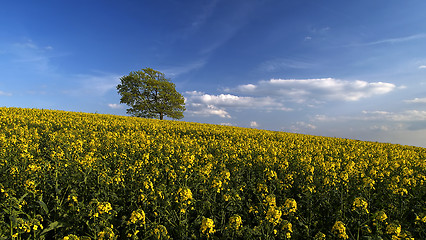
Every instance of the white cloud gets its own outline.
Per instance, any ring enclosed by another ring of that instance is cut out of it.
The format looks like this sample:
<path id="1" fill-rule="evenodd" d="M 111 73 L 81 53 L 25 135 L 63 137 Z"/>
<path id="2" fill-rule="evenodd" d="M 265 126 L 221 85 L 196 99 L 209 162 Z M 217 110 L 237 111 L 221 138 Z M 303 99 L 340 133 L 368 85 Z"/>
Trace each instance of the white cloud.
<path id="1" fill-rule="evenodd" d="M 426 69 L 426 65 L 422 65 L 417 68 L 421 69 Z"/>
<path id="2" fill-rule="evenodd" d="M 253 128 L 259 127 L 259 124 L 255 121 L 251 121 L 250 123 L 250 127 L 254 127 Z"/>
<path id="3" fill-rule="evenodd" d="M 12 96 L 12 94 L 7 92 L 0 91 L 0 96 Z"/>
<path id="4" fill-rule="evenodd" d="M 412 35 L 403 37 L 393 38 L 384 39 L 364 44 L 362 45 L 371 45 L 384 44 L 388 43 L 392 44 L 404 42 L 420 39 L 426 38 L 426 34 L 416 34 Z"/>
<path id="5" fill-rule="evenodd" d="M 309 100 L 315 102 L 321 102 L 325 100 L 333 100 L 356 101 L 360 100 L 360 99 L 388 93 L 396 88 L 395 84 L 380 82 L 369 82 L 358 80 L 354 81 L 342 80 L 331 78 L 321 78 L 319 79 L 272 79 L 268 81 L 261 81 L 256 85 L 252 84 L 242 85 L 238 86 L 234 91 L 238 93 L 261 96 L 274 96 L 274 98 L 301 103 Z M 228 91 L 232 91 L 232 89 L 228 89 Z"/>
<path id="6" fill-rule="evenodd" d="M 222 118 L 231 118 L 230 114 L 225 110 L 223 109 L 221 109 L 213 105 L 208 105 L 204 106 L 203 104 L 191 103 L 187 104 L 186 105 L 187 111 L 191 114 L 195 115 L 206 116 L 218 116 Z"/>
<path id="7" fill-rule="evenodd" d="M 363 111 L 364 116 L 360 118 L 362 119 L 360 120 L 383 120 L 401 122 L 411 122 L 422 121 L 426 121 L 426 111 L 412 110 L 407 110 L 397 113 L 393 112 L 379 111 Z"/>
<path id="8" fill-rule="evenodd" d="M 112 108 L 113 109 L 122 109 L 123 107 L 123 105 L 118 104 L 114 104 L 110 103 L 109 105 L 108 103 L 108 107 Z"/>
<path id="9" fill-rule="evenodd" d="M 297 121 L 299 122 L 294 123 L 288 127 L 283 127 L 282 130 L 287 131 L 298 133 L 309 132 L 309 131 L 317 129 L 317 126 L 316 126 L 311 123 L 307 123 L 302 121 Z"/>
<path id="10" fill-rule="evenodd" d="M 399 112 L 377 111 L 362 111 L 362 115 L 352 116 L 345 116 L 331 117 L 323 115 L 315 115 L 314 120 L 322 122 L 343 121 L 378 121 L 401 122 L 421 122 L 426 121 L 426 111 L 414 110 L 408 110 Z"/>
<path id="11" fill-rule="evenodd" d="M 411 100 L 405 100 L 405 102 L 410 103 L 426 103 L 426 98 L 415 98 Z"/>
<path id="12" fill-rule="evenodd" d="M 370 130 L 377 131 L 384 131 L 397 130 L 393 128 L 388 125 L 374 125 L 370 127 Z"/>
<path id="13" fill-rule="evenodd" d="M 256 90 L 257 86 L 252 84 L 248 84 L 244 85 L 241 85 L 237 88 L 243 92 L 254 92 Z"/>
<path id="14" fill-rule="evenodd" d="M 319 79 L 272 79 L 268 81 L 260 81 L 255 84 L 250 84 L 240 85 L 234 88 L 228 88 L 224 90 L 229 93 L 214 95 L 196 91 L 186 92 L 185 97 L 187 109 L 192 114 L 205 116 L 214 115 L 226 118 L 231 118 L 230 110 L 254 109 L 264 111 L 292 111 L 293 109 L 287 107 L 285 103 L 305 103 L 310 106 L 327 101 L 357 101 L 361 99 L 388 93 L 396 88 L 395 84 L 380 82 L 352 81 L 333 79 L 335 78 L 323 78 Z"/>
<path id="15" fill-rule="evenodd" d="M 212 95 L 201 92 L 195 91 L 190 92 L 185 92 L 185 99 L 187 111 L 195 115 L 205 115 L 203 116 L 216 115 L 225 118 L 232 118 L 228 111 L 230 109 L 259 109 L 269 111 L 274 110 L 287 111 L 291 111 L 292 109 L 284 107 L 282 103 L 276 101 L 272 98 L 268 97 L 250 97 L 238 96 L 230 94 L 226 94 Z"/>

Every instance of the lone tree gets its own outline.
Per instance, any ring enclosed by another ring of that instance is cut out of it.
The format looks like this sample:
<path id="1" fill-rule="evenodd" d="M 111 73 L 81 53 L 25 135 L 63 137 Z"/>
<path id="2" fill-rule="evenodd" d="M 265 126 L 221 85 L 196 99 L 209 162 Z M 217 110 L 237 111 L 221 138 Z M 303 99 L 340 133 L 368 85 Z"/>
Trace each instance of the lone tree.
<path id="1" fill-rule="evenodd" d="M 128 75 L 120 78 L 121 82 L 117 87 L 118 92 L 121 96 L 120 103 L 125 103 L 131 107 L 127 109 L 127 113 L 133 116 L 148 118 L 158 118 L 162 120 L 164 116 L 167 116 L 174 119 L 179 119 L 183 118 L 183 112 L 186 110 L 183 96 L 175 90 L 175 84 L 166 78 L 164 74 L 151 68 L 145 68 L 140 71 L 132 72 Z"/>

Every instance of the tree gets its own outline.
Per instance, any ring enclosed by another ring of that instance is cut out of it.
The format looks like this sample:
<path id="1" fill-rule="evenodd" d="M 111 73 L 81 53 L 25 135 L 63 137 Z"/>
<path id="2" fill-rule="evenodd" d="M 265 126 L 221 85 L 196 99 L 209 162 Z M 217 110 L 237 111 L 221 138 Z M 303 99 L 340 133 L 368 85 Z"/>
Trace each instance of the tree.
<path id="1" fill-rule="evenodd" d="M 151 118 L 158 118 L 162 120 L 164 116 L 167 116 L 174 119 L 179 119 L 183 118 L 183 112 L 186 110 L 183 96 L 175 90 L 175 84 L 166 78 L 164 74 L 151 68 L 145 68 L 140 71 L 132 72 L 128 75 L 120 78 L 121 82 L 117 87 L 118 92 L 121 96 L 120 103 L 124 103 L 131 107 L 127 111 L 128 114 L 138 117 Z"/>

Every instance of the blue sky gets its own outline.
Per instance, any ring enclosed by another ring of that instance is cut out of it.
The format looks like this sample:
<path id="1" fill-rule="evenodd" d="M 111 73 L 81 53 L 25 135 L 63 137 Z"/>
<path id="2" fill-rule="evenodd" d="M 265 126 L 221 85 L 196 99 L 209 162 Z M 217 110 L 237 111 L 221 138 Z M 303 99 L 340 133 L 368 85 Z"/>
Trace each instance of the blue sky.
<path id="1" fill-rule="evenodd" d="M 80 1 L 4 1 L 0 8 L 0 106 L 53 109 L 72 111 L 125 115 L 127 106 L 119 104 L 119 96 L 115 88 L 123 75 L 148 67 L 161 71 L 176 84 L 176 89 L 185 96 L 187 110 L 182 121 L 219 124 L 325 136 L 394 143 L 426 147 L 426 14 L 426 0 L 355 1 L 213 0 Z"/>

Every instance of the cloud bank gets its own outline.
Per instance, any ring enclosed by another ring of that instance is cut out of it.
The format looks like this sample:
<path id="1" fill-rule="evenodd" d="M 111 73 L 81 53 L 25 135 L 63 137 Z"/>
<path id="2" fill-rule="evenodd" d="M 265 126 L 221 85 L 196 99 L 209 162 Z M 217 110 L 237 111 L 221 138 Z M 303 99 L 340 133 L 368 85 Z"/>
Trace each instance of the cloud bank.
<path id="1" fill-rule="evenodd" d="M 293 109 L 286 108 L 282 103 L 274 101 L 274 99 L 267 96 L 260 97 L 256 97 L 238 96 L 230 94 L 226 94 L 212 95 L 206 93 L 195 91 L 190 92 L 185 93 L 186 106 L 189 112 L 194 115 L 201 115 L 206 116 L 215 115 L 224 118 L 231 118 L 231 116 L 228 109 L 260 109 L 269 110 L 290 111 Z"/>
<path id="2" fill-rule="evenodd" d="M 318 101 L 334 100 L 353 101 L 357 101 L 361 99 L 388 93 L 396 88 L 395 84 L 380 82 L 369 82 L 358 80 L 354 81 L 342 80 L 331 78 L 321 78 L 317 79 L 272 79 L 268 81 L 260 81 L 257 85 L 252 84 L 240 85 L 234 90 L 239 93 L 253 95 L 257 96 L 262 95 L 266 95 L 278 97 L 286 100 L 295 102 Z"/>
<path id="3" fill-rule="evenodd" d="M 411 100 L 405 100 L 405 102 L 410 103 L 426 103 L 426 98 L 415 98 Z"/>
<path id="4" fill-rule="evenodd" d="M 1 91 L 0 89 L 0 96 L 12 96 L 12 94 L 7 92 Z"/>
<path id="5" fill-rule="evenodd" d="M 331 78 L 319 78 L 317 79 L 271 79 L 267 81 L 260 81 L 255 84 L 247 84 L 239 85 L 233 88 L 226 88 L 223 93 L 216 95 L 195 91 L 185 93 L 186 105 L 189 112 L 194 115 L 199 115 L 208 116 L 215 115 L 224 118 L 231 118 L 230 109 L 234 110 L 251 109 L 267 111 L 290 111 L 295 110 L 288 105 L 301 104 L 307 106 L 335 101 L 358 101 L 362 99 L 385 94 L 392 91 L 396 88 L 395 84 L 382 82 L 369 82 L 358 80 L 354 81 L 342 80 Z"/>

